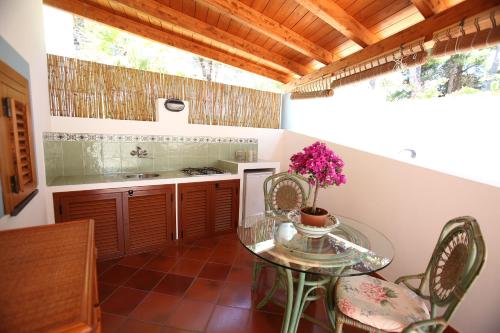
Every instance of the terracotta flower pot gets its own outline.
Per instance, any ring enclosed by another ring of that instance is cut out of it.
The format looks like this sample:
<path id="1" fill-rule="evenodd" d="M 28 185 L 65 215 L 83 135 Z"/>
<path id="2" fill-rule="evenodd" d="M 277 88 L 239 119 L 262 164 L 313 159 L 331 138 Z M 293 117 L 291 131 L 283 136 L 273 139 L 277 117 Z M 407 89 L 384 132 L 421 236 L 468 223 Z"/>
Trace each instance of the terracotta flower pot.
<path id="1" fill-rule="evenodd" d="M 307 225 L 319 227 L 323 227 L 324 226 L 327 219 L 328 211 L 324 209 L 316 207 L 316 211 L 314 215 L 312 212 L 312 207 L 307 207 L 302 209 L 301 210 L 301 223 Z"/>

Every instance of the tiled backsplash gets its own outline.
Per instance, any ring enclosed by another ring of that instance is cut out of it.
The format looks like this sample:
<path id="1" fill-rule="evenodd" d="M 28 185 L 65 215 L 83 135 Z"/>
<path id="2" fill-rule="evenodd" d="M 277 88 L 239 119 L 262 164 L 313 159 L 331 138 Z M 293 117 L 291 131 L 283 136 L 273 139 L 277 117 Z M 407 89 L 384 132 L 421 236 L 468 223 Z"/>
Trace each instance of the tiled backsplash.
<path id="1" fill-rule="evenodd" d="M 174 136 L 144 135 L 116 135 L 77 133 L 57 133 L 49 132 L 44 134 L 44 147 L 47 182 L 51 182 L 55 177 L 64 176 L 76 176 L 121 173 L 143 172 L 176 170 L 186 167 L 212 166 L 220 159 L 233 159 L 236 151 L 258 150 L 258 141 L 254 138 L 202 137 Z M 148 156 L 144 158 L 133 157 L 129 153 L 139 147 L 148 151 Z"/>

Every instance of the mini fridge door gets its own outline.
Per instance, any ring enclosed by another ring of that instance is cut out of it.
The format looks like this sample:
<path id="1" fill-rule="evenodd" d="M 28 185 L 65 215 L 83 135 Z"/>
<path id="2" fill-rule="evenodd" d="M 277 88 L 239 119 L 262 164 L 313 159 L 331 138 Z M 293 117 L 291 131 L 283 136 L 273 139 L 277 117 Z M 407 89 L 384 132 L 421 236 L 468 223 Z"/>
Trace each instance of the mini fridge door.
<path id="1" fill-rule="evenodd" d="M 258 170 L 260 171 L 245 171 L 244 176 L 244 189 L 243 193 L 244 197 L 243 206 L 243 219 L 247 216 L 251 216 L 263 213 L 265 212 L 264 195 L 263 185 L 266 178 L 272 175 L 274 170 L 266 171 Z"/>

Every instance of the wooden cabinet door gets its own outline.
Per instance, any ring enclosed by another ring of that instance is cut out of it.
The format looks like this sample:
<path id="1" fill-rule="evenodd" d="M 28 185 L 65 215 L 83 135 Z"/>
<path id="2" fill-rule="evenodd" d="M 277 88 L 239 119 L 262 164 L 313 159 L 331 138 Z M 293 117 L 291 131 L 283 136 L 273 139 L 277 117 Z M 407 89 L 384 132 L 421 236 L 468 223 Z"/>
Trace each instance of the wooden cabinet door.
<path id="1" fill-rule="evenodd" d="M 210 224 L 211 218 L 211 192 L 210 183 L 204 182 L 199 183 L 181 184 L 178 185 L 178 191 L 179 195 L 178 204 L 179 208 L 178 212 L 180 231 L 179 238 L 186 240 L 192 240 L 210 236 L 211 232 Z"/>
<path id="2" fill-rule="evenodd" d="M 86 219 L 93 219 L 95 222 L 95 242 L 98 253 L 98 259 L 101 260 L 119 257 L 125 255 L 124 240 L 124 235 L 122 213 L 122 195 L 120 192 L 108 193 L 91 193 L 94 191 L 84 191 L 80 192 L 54 193 L 54 203 L 56 211 L 56 222 L 62 222 Z"/>
<path id="3" fill-rule="evenodd" d="M 148 189 L 137 188 L 122 192 L 123 197 L 125 230 L 125 250 L 127 254 L 131 254 L 143 252 L 161 247 L 174 238 L 174 232 L 175 216 L 173 200 L 174 186 L 153 187 Z"/>
<path id="4" fill-rule="evenodd" d="M 239 203 L 239 180 L 234 181 L 226 181 L 214 182 L 212 185 L 213 219 L 212 230 L 213 234 L 217 234 L 230 232 L 234 232 L 236 229 L 238 221 Z"/>

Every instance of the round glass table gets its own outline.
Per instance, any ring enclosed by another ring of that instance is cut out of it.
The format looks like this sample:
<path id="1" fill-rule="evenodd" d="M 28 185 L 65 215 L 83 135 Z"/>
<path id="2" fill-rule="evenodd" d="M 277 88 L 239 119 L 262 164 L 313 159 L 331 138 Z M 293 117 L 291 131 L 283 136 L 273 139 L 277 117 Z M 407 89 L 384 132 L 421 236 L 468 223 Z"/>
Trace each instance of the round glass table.
<path id="1" fill-rule="evenodd" d="M 251 253 L 277 268 L 278 274 L 274 285 L 258 307 L 262 307 L 272 299 L 275 291 L 281 287 L 287 289 L 287 299 L 281 332 L 297 332 L 299 318 L 303 317 L 320 324 L 319 322 L 303 314 L 304 309 L 310 302 L 321 298 L 322 293 L 326 298 L 327 310 L 332 326 L 335 322 L 332 297 L 335 285 L 339 277 L 359 275 L 375 272 L 385 267 L 391 263 L 394 253 L 392 243 L 381 233 L 367 225 L 346 217 L 335 215 L 339 223 L 331 232 L 319 238 L 311 238 L 303 235 L 296 229 L 292 221 L 285 216 L 268 213 L 246 217 L 238 229 L 238 236 L 241 242 Z M 254 267 L 254 281 L 262 265 L 258 263 Z"/>

